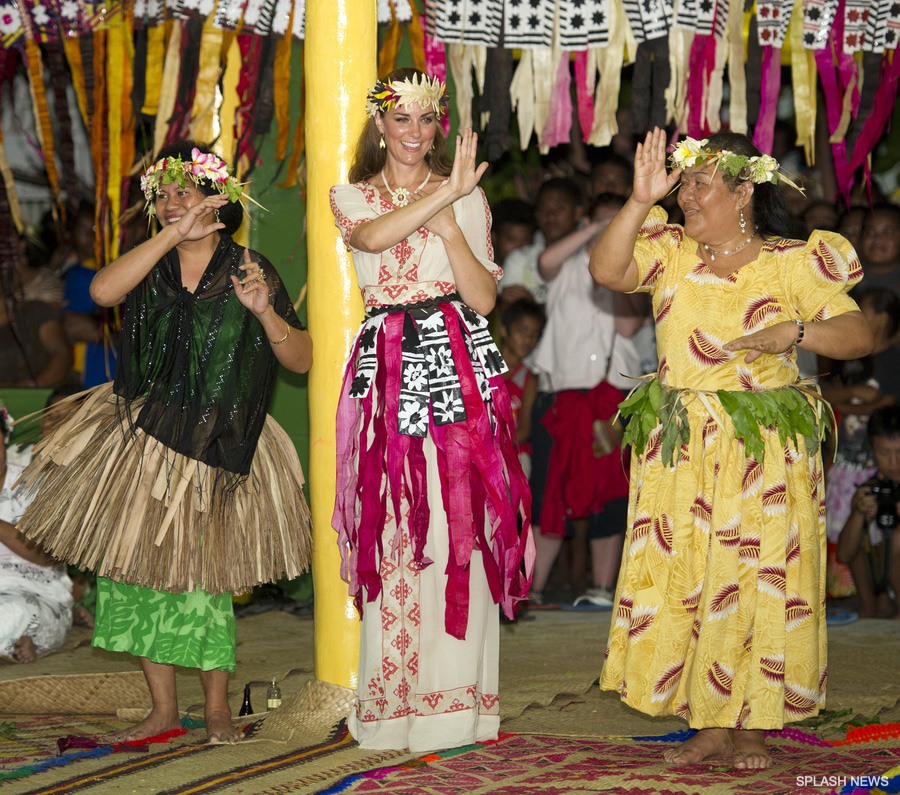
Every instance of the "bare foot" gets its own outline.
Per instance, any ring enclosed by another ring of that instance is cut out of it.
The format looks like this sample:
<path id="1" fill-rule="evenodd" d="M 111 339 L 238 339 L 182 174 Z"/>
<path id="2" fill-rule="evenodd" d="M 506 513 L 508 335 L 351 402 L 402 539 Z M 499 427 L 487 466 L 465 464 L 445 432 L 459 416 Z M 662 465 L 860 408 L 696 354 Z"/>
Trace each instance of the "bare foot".
<path id="1" fill-rule="evenodd" d="M 153 709 L 144 720 L 126 730 L 104 736 L 103 740 L 110 743 L 118 743 L 149 738 L 181 727 L 177 711 L 171 712 Z"/>
<path id="2" fill-rule="evenodd" d="M 675 748 L 667 749 L 664 753 L 664 758 L 669 762 L 675 764 L 686 764 L 697 763 L 709 759 L 719 757 L 731 758 L 733 750 L 728 729 L 720 728 L 709 728 L 700 730 L 694 736 Z"/>
<path id="3" fill-rule="evenodd" d="M 73 609 L 73 626 L 78 626 L 90 628 L 94 628 L 94 617 L 86 607 L 82 605 L 76 605 Z"/>
<path id="4" fill-rule="evenodd" d="M 768 768 L 773 761 L 766 748 L 764 730 L 731 730 L 731 737 L 734 745 L 733 764 L 736 769 L 759 770 Z"/>
<path id="5" fill-rule="evenodd" d="M 15 643 L 13 649 L 13 656 L 18 662 L 26 664 L 34 663 L 37 658 L 37 652 L 32 638 L 26 635 L 19 638 Z"/>
<path id="6" fill-rule="evenodd" d="M 205 718 L 208 741 L 211 744 L 233 744 L 238 742 L 243 738 L 243 734 L 234 728 L 232 722 L 230 710 L 216 710 L 211 712 L 206 713 Z"/>

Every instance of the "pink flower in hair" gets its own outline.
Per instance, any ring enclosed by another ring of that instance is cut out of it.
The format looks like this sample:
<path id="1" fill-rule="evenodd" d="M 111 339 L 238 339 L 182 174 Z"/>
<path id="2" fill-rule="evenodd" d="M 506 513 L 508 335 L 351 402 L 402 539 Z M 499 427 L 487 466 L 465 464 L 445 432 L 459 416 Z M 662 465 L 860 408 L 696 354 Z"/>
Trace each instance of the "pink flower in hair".
<path id="1" fill-rule="evenodd" d="M 229 175 L 226 164 L 219 157 L 212 153 L 203 153 L 195 147 L 191 151 L 192 161 L 188 166 L 192 175 L 198 178 L 204 178 L 213 183 L 220 183 L 226 181 Z"/>

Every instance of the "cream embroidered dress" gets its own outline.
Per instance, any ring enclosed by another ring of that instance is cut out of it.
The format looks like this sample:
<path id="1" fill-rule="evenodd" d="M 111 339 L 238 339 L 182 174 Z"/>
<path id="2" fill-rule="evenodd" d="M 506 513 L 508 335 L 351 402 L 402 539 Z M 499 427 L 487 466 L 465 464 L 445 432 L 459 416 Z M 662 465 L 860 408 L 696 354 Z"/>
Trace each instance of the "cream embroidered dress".
<path id="1" fill-rule="evenodd" d="M 337 417 L 337 495 L 333 522 L 343 557 L 342 573 L 362 615 L 360 664 L 356 703 L 349 720 L 350 731 L 363 747 L 422 751 L 459 746 L 498 737 L 499 602 L 510 616 L 514 600 L 526 597 L 534 549 L 528 522 L 530 499 L 517 454 L 512 413 L 502 373 L 507 369 L 487 330 L 487 321 L 459 300 L 450 264 L 441 238 L 422 228 L 382 253 L 351 252 L 368 315 L 350 350 Z M 331 207 L 346 244 L 357 226 L 397 209 L 367 182 L 332 187 Z M 497 280 L 501 271 L 492 261 L 489 208 L 480 188 L 452 205 L 455 217 L 474 255 Z"/>
<path id="2" fill-rule="evenodd" d="M 714 391 L 763 391 L 794 385 L 799 378 L 794 351 L 761 357 L 747 365 L 744 352 L 724 351 L 724 343 L 770 325 L 797 318 L 812 322 L 858 309 L 846 293 L 863 275 L 854 250 L 840 235 L 815 231 L 808 242 L 785 240 L 765 243 L 756 261 L 721 279 L 697 257 L 697 245 L 680 226 L 666 225 L 663 211 L 655 207 L 644 224 L 635 249 L 642 291 L 652 293 L 660 361 L 658 375 L 662 386 L 679 389 L 690 422 L 690 442 L 677 451 L 674 466 L 665 466 L 661 453 L 662 425 L 653 430 L 645 449 L 633 451 L 629 521 L 601 688 L 619 691 L 624 702 L 650 715 L 677 714 L 694 726 L 769 729 L 816 714 L 824 702 L 827 673 L 825 617 L 825 538 L 823 472 L 820 454 L 808 454 L 804 441 L 781 443 L 776 429 L 763 429 L 765 452 L 762 462 L 747 454 Z"/>

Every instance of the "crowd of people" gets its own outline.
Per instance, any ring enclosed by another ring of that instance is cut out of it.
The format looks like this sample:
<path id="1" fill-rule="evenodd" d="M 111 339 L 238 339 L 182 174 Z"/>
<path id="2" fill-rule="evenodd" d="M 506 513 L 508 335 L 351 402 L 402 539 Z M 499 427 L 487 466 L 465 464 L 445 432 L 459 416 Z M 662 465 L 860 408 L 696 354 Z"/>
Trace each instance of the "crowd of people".
<path id="1" fill-rule="evenodd" d="M 337 482 L 333 521 L 348 587 L 362 620 L 357 696 L 348 727 L 362 747 L 425 751 L 496 739 L 499 727 L 499 609 L 512 621 L 529 609 L 560 607 L 610 611 L 612 623 L 600 684 L 640 711 L 682 716 L 698 733 L 665 755 L 676 764 L 728 756 L 736 768 L 761 769 L 770 763 L 762 733 L 815 714 L 824 703 L 827 676 L 825 567 L 833 598 L 855 595 L 858 616 L 898 616 L 900 467 L 898 344 L 900 329 L 900 208 L 885 201 L 845 210 L 802 192 L 776 158 L 761 154 L 746 136 L 730 133 L 683 141 L 669 154 L 663 130 L 649 132 L 630 155 L 602 153 L 587 173 L 575 168 L 541 181 L 533 194 L 488 205 L 475 133 L 461 130 L 451 157 L 439 123 L 447 110 L 446 86 L 414 69 L 399 69 L 374 84 L 348 182 L 331 188 L 331 209 L 354 266 L 367 314 L 349 352 L 337 412 Z M 0 652 L 26 662 L 55 647 L 71 620 L 71 585 L 58 559 L 98 572 L 94 645 L 138 656 L 152 697 L 150 716 L 117 739 L 142 739 L 178 725 L 174 665 L 200 669 L 210 742 L 235 742 L 226 687 L 236 656 L 231 594 L 303 569 L 309 560 L 309 519 L 296 452 L 267 411 L 278 367 L 304 373 L 312 362 L 312 344 L 272 263 L 231 239 L 241 220 L 242 188 L 210 148 L 183 141 L 159 153 L 140 184 L 159 230 L 98 272 L 92 268 L 93 212 L 78 212 L 65 247 L 35 254 L 23 240 L 15 275 L 2 284 L 0 386 L 84 387 L 64 400 L 65 414 L 22 466 L 0 457 L 0 589 L 18 605 L 0 624 Z M 112 358 L 101 311 L 122 304 L 122 327 Z"/>

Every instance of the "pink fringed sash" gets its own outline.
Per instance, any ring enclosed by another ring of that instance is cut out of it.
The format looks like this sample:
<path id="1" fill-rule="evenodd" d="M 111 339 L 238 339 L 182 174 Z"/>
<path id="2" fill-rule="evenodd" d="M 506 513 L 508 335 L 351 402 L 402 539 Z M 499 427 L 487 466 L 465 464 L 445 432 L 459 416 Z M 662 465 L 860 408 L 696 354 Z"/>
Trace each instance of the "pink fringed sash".
<path id="1" fill-rule="evenodd" d="M 491 595 L 511 619 L 515 602 L 527 596 L 534 560 L 534 545 L 530 527 L 530 492 L 518 459 L 512 410 L 502 376 L 488 374 L 474 342 L 483 329 L 471 327 L 464 305 L 450 301 L 437 304 L 427 321 L 434 328 L 435 313 L 442 315 L 465 411 L 464 420 L 439 425 L 431 408 L 426 430 L 436 446 L 442 502 L 449 526 L 450 555 L 447 570 L 445 629 L 452 637 L 465 638 L 468 617 L 470 560 L 474 550 L 480 550 Z M 424 437 L 401 434 L 397 423 L 401 404 L 404 323 L 416 322 L 407 312 L 399 312 L 368 318 L 352 347 L 337 413 L 337 484 L 333 521 L 342 555 L 342 575 L 361 614 L 364 602 L 376 602 L 381 592 L 379 570 L 386 540 L 391 553 L 396 553 L 404 526 L 410 535 L 415 563 L 423 568 L 433 563 L 423 554 L 430 526 Z M 368 390 L 363 397 L 352 397 L 360 356 L 360 341 L 364 334 L 374 334 L 377 365 Z M 393 517 L 396 521 L 396 536 L 385 540 L 383 531 Z M 489 394 L 486 400 L 482 390 L 486 378 Z"/>

